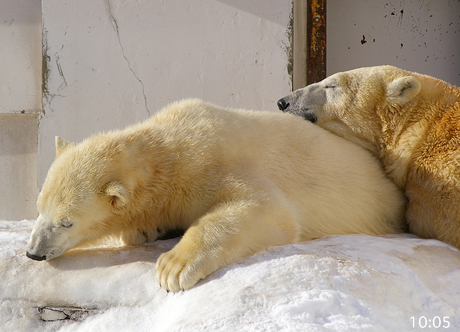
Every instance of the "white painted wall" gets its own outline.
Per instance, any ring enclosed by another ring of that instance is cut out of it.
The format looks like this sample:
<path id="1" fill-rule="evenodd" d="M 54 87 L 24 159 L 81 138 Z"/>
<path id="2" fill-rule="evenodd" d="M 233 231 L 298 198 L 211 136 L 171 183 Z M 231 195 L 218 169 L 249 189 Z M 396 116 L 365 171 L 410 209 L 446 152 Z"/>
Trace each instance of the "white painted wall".
<path id="1" fill-rule="evenodd" d="M 36 215 L 35 202 L 37 192 L 54 157 L 54 135 L 77 141 L 99 131 L 119 128 L 143 120 L 171 101 L 187 97 L 200 97 L 225 106 L 276 110 L 276 100 L 291 90 L 291 79 L 287 73 L 291 0 L 184 0 L 178 1 L 156 0 L 43 0 L 44 69 L 43 113 L 39 113 L 38 160 L 37 165 L 37 115 L 41 110 L 41 94 L 42 78 L 40 0 L 2 0 L 0 4 L 0 75 L 2 82 L 0 89 L 0 188 L 2 192 L 0 203 L 0 219 L 32 218 Z M 328 0 L 327 41 L 327 74 L 353 68 L 386 63 L 429 74 L 460 86 L 460 3 L 456 0 Z"/>
<path id="2" fill-rule="evenodd" d="M 1 80 L 0 89 L 0 113 L 36 113 L 41 111 L 41 17 L 40 0 L 1 0 L 0 5 L 0 76 Z"/>
<path id="3" fill-rule="evenodd" d="M 460 1 L 456 0 L 345 0 L 327 0 L 327 75 L 359 67 L 389 64 L 436 77 L 460 87 Z"/>
<path id="4" fill-rule="evenodd" d="M 37 133 L 38 129 L 37 116 L 41 109 L 41 15 L 40 0 L 1 0 L 0 5 L 0 138 L 0 188 L 1 192 L 0 207 L 0 219 L 16 220 L 36 217 L 36 210 L 35 204 L 37 193 Z"/>
<path id="5" fill-rule="evenodd" d="M 59 135 L 68 140 L 79 141 L 91 134 L 104 130 L 122 127 L 145 119 L 173 100 L 191 97 L 199 97 L 224 106 L 257 109 L 276 110 L 276 100 L 291 90 L 291 79 L 287 72 L 289 39 L 288 30 L 292 3 L 285 0 L 184 0 L 180 1 L 158 0 L 123 1 L 119 0 L 43 0 L 44 45 L 46 56 L 44 106 L 44 113 L 40 119 L 39 142 L 39 184 L 43 182 L 50 164 L 54 158 L 54 136 Z"/>
<path id="6" fill-rule="evenodd" d="M 34 115 L 19 115 L 1 114 L 0 119 L 0 186 L 1 190 L 0 209 L 0 220 L 13 220 L 32 219 L 36 217 L 37 213 L 36 209 L 37 187 L 37 117 Z"/>

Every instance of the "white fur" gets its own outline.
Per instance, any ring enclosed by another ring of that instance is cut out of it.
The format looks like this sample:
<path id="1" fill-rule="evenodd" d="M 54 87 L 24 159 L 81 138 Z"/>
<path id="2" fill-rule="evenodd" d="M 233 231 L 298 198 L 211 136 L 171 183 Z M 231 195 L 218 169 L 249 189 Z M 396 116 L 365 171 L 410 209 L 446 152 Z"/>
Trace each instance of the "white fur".
<path id="1" fill-rule="evenodd" d="M 460 88 L 433 77 L 407 71 L 391 66 L 362 67 L 360 68 L 335 74 L 318 83 L 307 86 L 281 99 L 278 104 L 283 111 L 300 115 L 326 129 L 371 151 L 380 158 L 388 175 L 405 193 L 408 198 L 406 217 L 411 232 L 421 237 L 438 239 L 460 248 L 460 167 Z"/>
<path id="2" fill-rule="evenodd" d="M 40 216 L 32 234 L 28 249 L 29 254 L 47 259 L 55 257 L 78 243 L 110 234 L 120 234 L 126 242 L 136 244 L 145 240 L 155 240 L 164 229 L 182 228 L 187 230 L 180 242 L 170 251 L 160 257 L 157 264 L 157 277 L 162 287 L 175 291 L 188 288 L 217 269 L 271 246 L 297 242 L 332 234 L 362 233 L 376 235 L 401 231 L 405 199 L 394 184 L 385 176 L 378 161 L 363 149 L 293 115 L 225 109 L 197 100 L 187 100 L 170 105 L 154 117 L 136 126 L 92 137 L 77 145 L 64 144 L 59 140 L 57 158 L 49 172 L 38 201 Z M 64 234 L 73 239 L 70 246 L 59 240 Z M 60 224 L 63 219 L 72 221 L 72 227 L 66 229 Z M 60 232 L 45 231 L 51 228 Z"/>

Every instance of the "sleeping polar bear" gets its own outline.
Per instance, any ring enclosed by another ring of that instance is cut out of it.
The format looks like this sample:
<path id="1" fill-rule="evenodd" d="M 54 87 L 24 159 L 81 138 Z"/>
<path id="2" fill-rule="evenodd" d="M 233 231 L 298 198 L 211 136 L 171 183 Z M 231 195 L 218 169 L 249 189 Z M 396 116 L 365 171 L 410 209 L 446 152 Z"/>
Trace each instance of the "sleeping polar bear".
<path id="1" fill-rule="evenodd" d="M 157 263 L 157 277 L 161 286 L 168 290 L 177 291 L 190 288 L 214 271 L 269 247 L 308 240 L 331 234 L 361 233 L 375 235 L 398 232 L 402 230 L 405 199 L 401 192 L 384 174 L 377 160 L 363 149 L 293 115 L 287 114 L 224 109 L 198 100 L 185 100 L 168 106 L 155 116 L 140 124 L 121 130 L 93 136 L 78 144 L 56 139 L 56 158 L 49 171 L 38 200 L 39 218 L 34 226 L 26 255 L 35 260 L 51 259 L 84 242 L 107 236 L 120 236 L 126 244 L 138 244 L 155 240 L 169 229 L 186 229 L 184 236 L 172 250 L 161 255 Z"/>
<path id="2" fill-rule="evenodd" d="M 406 216 L 410 232 L 424 238 L 434 238 L 460 248 L 460 88 L 433 77 L 403 70 L 392 66 L 377 66 L 360 68 L 332 75 L 319 82 L 298 90 L 278 101 L 278 105 L 283 111 L 300 115 L 316 124 L 369 150 L 379 157 L 389 177 L 401 188 L 405 191 L 408 201 Z"/>

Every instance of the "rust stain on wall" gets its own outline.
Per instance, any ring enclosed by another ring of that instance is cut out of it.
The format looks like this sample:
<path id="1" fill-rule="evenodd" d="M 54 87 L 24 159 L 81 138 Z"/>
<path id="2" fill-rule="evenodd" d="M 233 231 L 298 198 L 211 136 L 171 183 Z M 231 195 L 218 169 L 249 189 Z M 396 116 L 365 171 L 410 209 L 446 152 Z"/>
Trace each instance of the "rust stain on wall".
<path id="1" fill-rule="evenodd" d="M 307 85 L 324 79 L 326 75 L 326 0 L 308 0 L 307 3 L 308 10 L 307 11 Z"/>

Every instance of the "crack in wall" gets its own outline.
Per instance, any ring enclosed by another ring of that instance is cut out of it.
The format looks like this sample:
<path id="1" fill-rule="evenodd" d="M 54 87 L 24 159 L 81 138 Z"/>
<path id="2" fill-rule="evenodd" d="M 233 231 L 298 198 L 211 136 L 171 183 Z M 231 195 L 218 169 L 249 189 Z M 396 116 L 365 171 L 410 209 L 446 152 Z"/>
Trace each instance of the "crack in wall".
<path id="1" fill-rule="evenodd" d="M 55 60 L 58 72 L 61 77 L 63 81 L 63 82 L 59 87 L 57 90 L 59 91 L 63 86 L 66 87 L 68 86 L 66 79 L 63 72 L 62 67 L 60 63 L 60 58 L 58 54 L 59 53 L 55 53 Z"/>
<path id="2" fill-rule="evenodd" d="M 48 41 L 47 37 L 48 31 L 45 29 L 43 29 L 42 36 L 42 110 L 38 116 L 38 121 L 39 125 L 42 118 L 46 117 L 46 111 L 49 110 L 54 111 L 51 107 L 52 102 L 55 97 L 61 97 L 63 98 L 68 96 L 57 93 L 51 93 L 49 87 L 49 83 L 51 72 L 51 63 L 52 59 L 49 53 Z M 58 53 L 54 54 L 56 66 L 59 74 L 63 81 L 63 82 L 56 91 L 60 91 L 63 86 L 67 87 L 68 85 L 65 77 L 63 71 Z"/>
<path id="3" fill-rule="evenodd" d="M 117 35 L 118 41 L 119 44 L 122 52 L 122 54 L 128 66 L 128 68 L 131 72 L 137 81 L 141 84 L 142 88 L 142 92 L 144 99 L 145 108 L 149 116 L 151 115 L 151 114 L 148 107 L 147 98 L 145 94 L 145 88 L 144 84 L 141 79 L 140 79 L 132 68 L 130 63 L 127 57 L 126 56 L 125 52 L 120 36 L 118 23 L 113 14 L 111 5 L 110 0 L 107 0 L 108 14 L 113 27 Z"/>
<path id="4" fill-rule="evenodd" d="M 42 36 L 42 110 L 41 114 L 43 117 L 46 113 L 46 108 L 44 104 L 45 99 L 49 103 L 50 94 L 49 91 L 49 82 L 48 82 L 50 75 L 50 69 L 49 67 L 50 59 L 47 35 L 48 35 L 48 31 L 43 27 Z"/>

